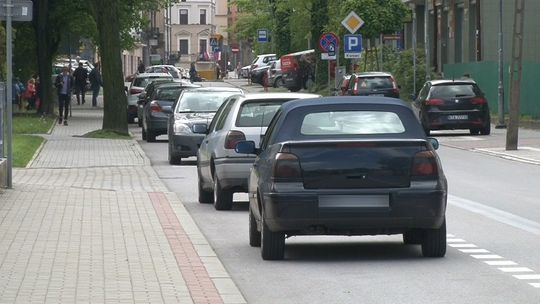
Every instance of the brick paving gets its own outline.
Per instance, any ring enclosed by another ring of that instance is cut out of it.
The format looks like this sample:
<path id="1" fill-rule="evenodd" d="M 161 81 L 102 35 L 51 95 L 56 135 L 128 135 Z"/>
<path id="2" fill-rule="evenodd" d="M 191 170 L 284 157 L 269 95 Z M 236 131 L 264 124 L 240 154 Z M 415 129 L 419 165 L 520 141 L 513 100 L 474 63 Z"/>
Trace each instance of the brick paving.
<path id="1" fill-rule="evenodd" d="M 214 252 L 176 195 L 168 191 L 150 165 L 149 161 L 135 140 L 87 139 L 79 136 L 101 127 L 102 110 L 85 106 L 73 106 L 73 116 L 69 120 L 69 126 L 56 125 L 39 153 L 27 168 L 13 170 L 13 188 L 0 192 L 0 303 L 247 303 Z"/>

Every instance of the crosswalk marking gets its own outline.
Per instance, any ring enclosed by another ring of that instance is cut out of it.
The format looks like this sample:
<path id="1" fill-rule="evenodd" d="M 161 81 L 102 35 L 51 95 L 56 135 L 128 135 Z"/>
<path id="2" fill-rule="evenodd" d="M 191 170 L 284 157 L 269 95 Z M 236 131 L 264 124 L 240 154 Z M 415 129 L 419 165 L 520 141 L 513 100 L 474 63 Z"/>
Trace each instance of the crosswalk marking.
<path id="1" fill-rule="evenodd" d="M 447 244 L 451 247 L 458 248 L 473 248 L 477 247 L 476 245 L 472 244 Z"/>
<path id="2" fill-rule="evenodd" d="M 518 264 L 512 261 L 505 260 L 503 261 L 483 261 L 487 264 L 493 266 L 503 266 L 518 265 Z"/>
<path id="3" fill-rule="evenodd" d="M 498 269 L 504 272 L 510 273 L 511 272 L 533 272 L 533 270 L 529 268 L 525 267 L 502 267 Z"/>
<path id="4" fill-rule="evenodd" d="M 498 255 L 492 254 L 487 254 L 483 255 L 470 255 L 474 258 L 479 259 L 501 259 L 502 257 Z"/>
<path id="5" fill-rule="evenodd" d="M 524 275 L 512 275 L 516 278 L 522 280 L 540 280 L 540 275 L 538 274 L 526 274 Z"/>
<path id="6" fill-rule="evenodd" d="M 489 251 L 485 249 L 459 249 L 461 252 L 466 253 L 489 253 Z"/>

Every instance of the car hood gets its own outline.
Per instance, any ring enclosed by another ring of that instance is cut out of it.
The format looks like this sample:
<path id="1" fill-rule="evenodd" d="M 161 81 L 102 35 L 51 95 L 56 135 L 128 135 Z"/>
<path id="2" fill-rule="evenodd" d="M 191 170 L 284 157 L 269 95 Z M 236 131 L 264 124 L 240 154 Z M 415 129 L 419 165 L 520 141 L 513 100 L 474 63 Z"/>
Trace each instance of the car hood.
<path id="1" fill-rule="evenodd" d="M 211 121 L 215 114 L 215 112 L 194 112 L 192 113 L 175 113 L 174 118 L 175 121 L 183 123 L 188 125 L 192 125 L 196 123 L 203 123 L 210 124 Z"/>

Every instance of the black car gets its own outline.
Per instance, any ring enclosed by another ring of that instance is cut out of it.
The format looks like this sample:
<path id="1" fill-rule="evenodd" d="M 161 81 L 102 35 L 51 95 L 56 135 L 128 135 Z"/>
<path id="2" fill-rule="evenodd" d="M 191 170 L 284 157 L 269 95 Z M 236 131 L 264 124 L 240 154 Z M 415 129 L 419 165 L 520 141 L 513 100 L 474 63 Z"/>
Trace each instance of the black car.
<path id="1" fill-rule="evenodd" d="M 391 74 L 384 72 L 364 72 L 360 73 L 356 73 L 352 74 L 349 80 L 347 89 L 343 95 L 366 96 L 381 96 L 399 98 L 400 96 L 400 88 L 395 79 Z"/>
<path id="2" fill-rule="evenodd" d="M 252 83 L 256 83 L 264 86 L 264 82 L 266 77 L 267 77 L 268 70 L 270 69 L 270 65 L 266 65 L 261 67 L 256 68 L 251 71 L 251 79 Z"/>
<path id="3" fill-rule="evenodd" d="M 142 139 L 148 142 L 155 142 L 157 136 L 164 134 L 167 134 L 167 127 L 168 115 L 173 112 L 171 108 L 184 89 L 195 88 L 200 87 L 183 80 L 182 82 L 178 82 L 162 83 L 155 87 L 152 93 L 149 97 L 148 102 L 144 105 L 142 118 Z"/>
<path id="4" fill-rule="evenodd" d="M 174 81 L 172 78 L 166 79 L 161 79 L 157 78 L 159 79 L 152 80 L 146 85 L 145 89 L 141 93 L 136 96 L 135 113 L 131 114 L 134 109 L 130 108 L 133 101 L 130 102 L 128 106 L 128 114 L 135 116 L 131 118 L 131 121 L 128 118 L 128 122 L 134 122 L 134 117 L 137 117 L 139 127 L 142 127 L 142 122 L 143 118 L 142 118 L 144 106 L 149 102 L 152 96 L 154 91 L 157 86 L 163 83 L 170 83 Z"/>
<path id="5" fill-rule="evenodd" d="M 439 144 L 434 138 L 427 138 L 411 107 L 401 100 L 381 97 L 357 97 L 342 96 L 298 100 L 283 104 L 270 123 L 259 148 L 251 141 L 242 141 L 236 144 L 236 153 L 257 153 L 249 178 L 249 241 L 251 246 L 261 246 L 262 259 L 283 259 L 286 237 L 301 235 L 356 235 L 403 234 L 404 244 L 422 244 L 422 254 L 427 257 L 443 257 L 446 251 L 446 236 L 445 213 L 447 202 L 447 182 L 435 150 Z"/>
<path id="6" fill-rule="evenodd" d="M 413 103 L 418 113 L 419 118 L 426 133 L 429 135 L 431 130 L 465 129 L 469 129 L 471 134 L 476 134 L 489 135 L 491 130 L 490 115 L 489 105 L 483 93 L 475 81 L 470 79 L 464 79 L 460 80 L 435 80 L 426 82 L 420 91 L 418 96 Z"/>

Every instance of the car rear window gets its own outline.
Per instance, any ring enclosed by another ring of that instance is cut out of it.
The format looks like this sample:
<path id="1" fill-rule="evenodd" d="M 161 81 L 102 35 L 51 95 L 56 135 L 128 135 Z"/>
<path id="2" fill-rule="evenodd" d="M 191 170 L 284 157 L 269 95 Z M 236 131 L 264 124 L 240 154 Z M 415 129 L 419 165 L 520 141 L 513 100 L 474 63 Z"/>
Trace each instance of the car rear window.
<path id="1" fill-rule="evenodd" d="M 133 82 L 133 86 L 140 87 L 145 87 L 150 83 L 157 80 L 168 80 L 172 78 L 158 77 L 137 77 L 139 78 L 135 78 Z"/>
<path id="2" fill-rule="evenodd" d="M 281 105 L 291 99 L 282 99 L 278 100 L 274 99 L 272 100 L 260 100 L 248 102 L 244 102 L 240 108 L 236 123 L 236 127 L 267 127 L 275 114 Z"/>
<path id="3" fill-rule="evenodd" d="M 447 85 L 441 85 L 433 86 L 430 94 L 432 98 L 433 97 L 448 98 L 465 97 L 469 97 L 476 96 L 481 94 L 475 85 L 471 84 L 449 84 Z"/>
<path id="4" fill-rule="evenodd" d="M 182 96 L 177 107 L 177 112 L 216 112 L 223 102 L 230 96 L 235 95 L 241 93 L 232 91 L 230 92 L 205 92 L 195 91 L 193 92 L 185 92 Z"/>
<path id="5" fill-rule="evenodd" d="M 161 100 L 174 101 L 178 98 L 182 90 L 180 87 L 168 87 L 166 88 L 162 88 L 158 89 L 156 96 L 158 100 Z"/>
<path id="6" fill-rule="evenodd" d="M 381 134 L 399 134 L 405 132 L 405 128 L 399 116 L 395 112 L 375 111 L 338 111 L 334 112 L 325 112 L 309 113 L 304 118 L 301 127 L 301 135 L 358 135 Z"/>
<path id="7" fill-rule="evenodd" d="M 387 76 L 377 76 L 375 77 L 359 77 L 358 80 L 358 89 L 389 89 L 393 88 L 393 82 L 391 78 Z"/>

